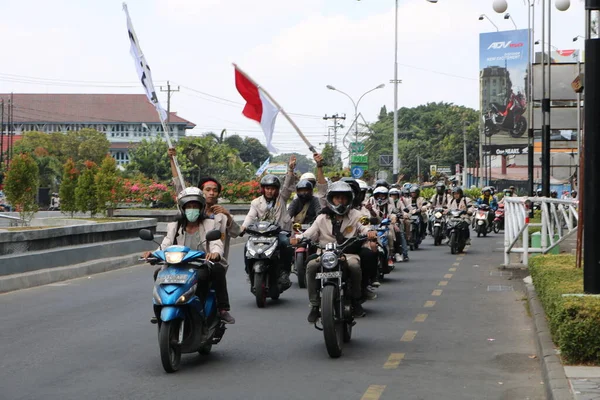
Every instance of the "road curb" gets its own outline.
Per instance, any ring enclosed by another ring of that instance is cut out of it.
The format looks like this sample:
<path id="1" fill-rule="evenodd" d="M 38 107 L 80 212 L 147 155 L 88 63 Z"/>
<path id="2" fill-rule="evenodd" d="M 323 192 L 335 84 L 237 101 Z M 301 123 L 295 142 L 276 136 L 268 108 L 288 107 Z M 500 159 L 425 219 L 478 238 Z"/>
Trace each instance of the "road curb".
<path id="1" fill-rule="evenodd" d="M 73 279 L 123 268 L 131 267 L 139 263 L 138 259 L 140 256 L 139 252 L 133 254 L 117 257 L 99 259 L 69 266 L 44 269 L 23 273 L 4 276 L 0 277 L 0 293 L 4 293 L 48 284 Z"/>
<path id="2" fill-rule="evenodd" d="M 532 284 L 526 284 L 528 301 L 534 324 L 536 346 L 538 355 L 542 368 L 542 373 L 548 399 L 555 400 L 573 400 L 574 396 L 570 389 L 570 385 L 565 373 L 564 368 L 555 350 L 554 344 L 551 337 L 545 313 L 539 300 L 535 288 Z"/>

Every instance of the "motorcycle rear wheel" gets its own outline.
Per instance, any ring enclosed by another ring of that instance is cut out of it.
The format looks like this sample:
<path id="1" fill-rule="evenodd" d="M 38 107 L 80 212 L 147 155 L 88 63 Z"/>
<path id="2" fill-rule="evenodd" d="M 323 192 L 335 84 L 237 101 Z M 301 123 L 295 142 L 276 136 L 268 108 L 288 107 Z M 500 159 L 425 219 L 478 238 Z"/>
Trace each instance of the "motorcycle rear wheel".
<path id="1" fill-rule="evenodd" d="M 450 244 L 451 254 L 456 254 L 458 253 L 457 249 L 458 245 L 457 243 L 456 232 L 452 232 L 450 236 Z"/>
<path id="2" fill-rule="evenodd" d="M 440 245 L 442 240 L 441 237 L 442 237 L 440 227 L 436 226 L 433 231 L 434 243 L 435 247 L 436 246 Z"/>
<path id="3" fill-rule="evenodd" d="M 162 322 L 159 331 L 159 346 L 161 361 L 163 367 L 167 373 L 172 373 L 178 371 L 180 365 L 181 355 L 181 347 L 177 344 L 179 335 L 179 329 L 181 324 L 181 320 L 170 321 Z"/>
<path id="4" fill-rule="evenodd" d="M 337 305 L 339 295 L 337 287 L 329 285 L 323 288 L 321 295 L 321 317 L 326 348 L 328 353 L 331 358 L 336 358 L 341 357 L 343 345 L 343 323 L 340 322 L 342 317 L 339 313 Z"/>
<path id="5" fill-rule="evenodd" d="M 258 308 L 264 308 L 266 303 L 267 292 L 265 281 L 265 273 L 255 273 L 254 278 L 254 294 L 256 299 L 256 303 Z"/>
<path id="6" fill-rule="evenodd" d="M 495 234 L 499 233 L 500 229 L 499 224 L 498 222 L 494 222 L 493 225 L 493 230 Z"/>
<path id="7" fill-rule="evenodd" d="M 346 343 L 350 342 L 352 336 L 352 332 L 353 324 L 349 322 L 344 322 L 343 325 L 343 342 Z"/>
<path id="8" fill-rule="evenodd" d="M 305 253 L 297 253 L 295 259 L 295 268 L 298 280 L 298 284 L 300 288 L 306 288 L 306 280 L 305 257 Z"/>

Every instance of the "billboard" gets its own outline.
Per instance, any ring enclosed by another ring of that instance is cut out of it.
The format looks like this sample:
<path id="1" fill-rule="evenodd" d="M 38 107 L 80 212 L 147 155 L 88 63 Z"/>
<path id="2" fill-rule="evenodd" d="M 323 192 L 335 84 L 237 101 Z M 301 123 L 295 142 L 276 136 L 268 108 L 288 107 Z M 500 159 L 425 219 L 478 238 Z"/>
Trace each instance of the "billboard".
<path id="1" fill-rule="evenodd" d="M 527 101 L 529 56 L 528 29 L 484 33 L 480 34 L 480 107 L 482 115 L 484 152 L 491 152 L 491 146 L 500 145 L 522 145 L 527 143 L 527 131 L 529 127 Z"/>

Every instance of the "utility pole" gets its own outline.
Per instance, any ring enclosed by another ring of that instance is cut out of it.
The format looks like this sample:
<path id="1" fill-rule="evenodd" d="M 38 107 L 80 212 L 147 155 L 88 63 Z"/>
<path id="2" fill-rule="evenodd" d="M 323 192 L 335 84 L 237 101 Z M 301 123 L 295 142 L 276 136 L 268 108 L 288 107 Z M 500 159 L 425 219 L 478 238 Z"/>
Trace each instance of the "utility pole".
<path id="1" fill-rule="evenodd" d="M 421 177 L 420 168 L 420 156 L 418 153 L 417 158 L 417 183 L 419 183 L 420 185 L 421 180 L 420 175 Z"/>
<path id="2" fill-rule="evenodd" d="M 338 152 L 337 143 L 337 131 L 338 127 L 343 129 L 343 125 L 339 124 L 338 125 L 338 120 L 346 120 L 346 115 L 340 116 L 336 113 L 336 114 L 329 116 L 326 114 L 323 118 L 323 120 L 328 120 L 332 119 L 334 122 L 333 128 L 334 136 L 333 146 L 334 150 L 334 155 L 337 156 L 337 150 Z"/>
<path id="3" fill-rule="evenodd" d="M 8 102 L 8 122 L 7 126 L 8 130 L 7 142 L 8 140 L 7 149 L 7 167 L 10 163 L 12 158 L 13 134 L 14 136 L 13 129 L 13 95 L 12 92 Z"/>
<path id="4" fill-rule="evenodd" d="M 1 110 L 1 114 L 0 135 L 0 166 L 2 165 L 3 161 L 3 155 L 4 147 L 3 149 L 4 127 L 4 100 L 0 98 Z"/>
<path id="5" fill-rule="evenodd" d="M 171 89 L 171 86 L 169 81 L 167 81 L 167 89 L 165 90 L 164 91 L 162 86 L 160 86 L 160 91 L 163 92 L 167 92 L 167 124 L 171 123 L 170 122 L 170 113 L 171 93 L 174 92 L 179 92 L 180 90 L 180 86 L 177 86 L 177 89 Z"/>

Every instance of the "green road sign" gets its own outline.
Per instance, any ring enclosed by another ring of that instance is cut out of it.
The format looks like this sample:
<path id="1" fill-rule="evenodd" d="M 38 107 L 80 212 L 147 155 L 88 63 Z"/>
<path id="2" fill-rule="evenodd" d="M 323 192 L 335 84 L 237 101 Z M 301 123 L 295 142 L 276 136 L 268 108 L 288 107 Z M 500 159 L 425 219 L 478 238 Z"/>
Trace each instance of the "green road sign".
<path id="1" fill-rule="evenodd" d="M 351 163 L 354 164 L 368 164 L 368 155 L 352 155 L 350 158 Z"/>
<path id="2" fill-rule="evenodd" d="M 364 152 L 365 147 L 364 143 L 358 142 L 352 142 L 350 146 L 351 152 L 356 153 L 360 153 Z"/>

